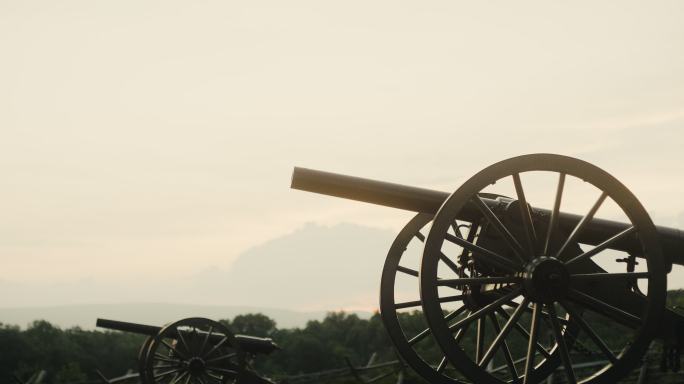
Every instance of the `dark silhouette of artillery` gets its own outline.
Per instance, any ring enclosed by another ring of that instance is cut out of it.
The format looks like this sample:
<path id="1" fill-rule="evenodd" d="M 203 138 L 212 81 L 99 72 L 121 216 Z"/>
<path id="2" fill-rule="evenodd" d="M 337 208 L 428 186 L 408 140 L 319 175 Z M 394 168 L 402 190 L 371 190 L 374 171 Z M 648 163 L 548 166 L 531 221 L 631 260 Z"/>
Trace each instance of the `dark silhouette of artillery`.
<path id="1" fill-rule="evenodd" d="M 99 327 L 144 335 L 148 336 L 141 347 L 138 357 L 139 380 L 143 384 L 210 384 L 214 383 L 259 384 L 272 384 L 272 381 L 258 375 L 252 368 L 250 362 L 258 355 L 267 355 L 280 348 L 271 339 L 242 335 L 234 335 L 223 324 L 204 318 L 187 318 L 162 327 L 118 321 L 103 319 L 97 319 L 96 325 Z M 101 376 L 104 381 L 110 381 Z"/>
<path id="2" fill-rule="evenodd" d="M 667 278 L 673 263 L 684 266 L 684 234 L 678 229 L 655 226 L 639 200 L 613 176 L 593 165 L 571 157 L 549 154 L 532 154 L 509 159 L 484 168 L 451 194 L 432 190 L 295 167 L 292 188 L 397 208 L 419 213 L 399 232 L 386 257 L 381 283 L 380 308 L 383 322 L 400 356 L 419 374 L 431 383 L 540 383 L 561 368 L 568 383 L 615 383 L 639 366 L 643 355 L 655 338 L 663 341 L 663 368 L 678 370 L 684 339 L 684 316 L 665 306 Z M 408 330 L 401 323 L 399 311 L 421 309 L 427 324 L 424 330 Z M 583 364 L 575 352 L 589 345 L 599 353 L 605 364 Z M 430 356 L 430 342 L 438 346 L 442 354 Z M 414 297 L 407 301 L 407 287 L 411 287 Z M 492 369 L 494 360 L 507 369 Z M 580 364 L 591 369 L 575 370 Z M 418 257 L 409 254 L 418 248 Z"/>
<path id="3" fill-rule="evenodd" d="M 148 336 L 139 353 L 139 372 L 135 373 L 130 372 L 114 378 L 109 378 L 96 369 L 96 373 L 102 384 L 135 383 L 187 383 L 208 384 L 212 383 L 259 384 L 273 384 L 274 381 L 261 377 L 248 366 L 244 355 L 254 358 L 259 355 L 268 355 L 280 348 L 270 339 L 243 335 L 233 335 L 232 340 L 225 339 L 230 333 L 218 323 L 205 319 L 185 319 L 162 328 L 148 325 L 103 319 L 97 319 L 97 327 L 139 334 Z M 351 376 L 361 384 L 385 382 L 403 383 L 405 364 L 398 359 L 379 363 L 375 361 L 375 352 L 365 366 L 355 366 L 345 357 L 346 366 L 328 370 L 278 377 L 276 382 L 283 384 L 295 384 L 318 383 L 332 381 Z M 165 339 L 166 353 L 162 353 L 155 346 L 159 339 Z M 202 328 L 189 329 L 188 324 L 197 324 Z M 198 339 L 205 348 L 196 348 Z M 195 362 L 201 359 L 203 364 L 201 367 Z M 216 349 L 220 353 L 211 353 Z M 24 383 L 17 379 L 18 384 Z"/>

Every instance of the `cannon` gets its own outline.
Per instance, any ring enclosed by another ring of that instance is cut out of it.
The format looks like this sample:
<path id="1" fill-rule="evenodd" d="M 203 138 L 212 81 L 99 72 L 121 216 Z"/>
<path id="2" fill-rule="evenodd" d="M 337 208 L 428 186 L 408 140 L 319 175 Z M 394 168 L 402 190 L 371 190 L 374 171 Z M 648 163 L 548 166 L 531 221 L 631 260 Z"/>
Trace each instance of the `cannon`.
<path id="1" fill-rule="evenodd" d="M 474 175 L 452 193 L 438 191 L 295 167 L 291 188 L 417 212 L 400 232 L 387 253 L 381 279 L 380 306 L 381 318 L 398 353 L 412 369 L 431 383 L 539 383 L 560 371 L 567 383 L 615 383 L 640 365 L 642 356 L 655 338 L 662 341 L 664 369 L 678 370 L 684 339 L 684 315 L 666 307 L 667 276 L 673 264 L 684 265 L 684 233 L 678 229 L 655 226 L 644 207 L 626 187 L 607 172 L 585 161 L 555 154 L 529 154 L 497 162 Z M 421 310 L 427 325 L 422 330 L 408 329 L 401 322 L 401 311 Z"/>
<path id="2" fill-rule="evenodd" d="M 140 382 L 144 384 L 187 384 L 191 383 L 204 384 L 218 383 L 253 384 L 272 384 L 271 381 L 258 375 L 250 366 L 250 360 L 259 355 L 267 355 L 280 348 L 271 339 L 244 335 L 235 335 L 222 324 L 208 319 L 195 317 L 180 320 L 162 327 L 105 319 L 97 319 L 95 326 L 108 329 L 139 334 L 147 336 L 138 354 L 138 366 Z"/>

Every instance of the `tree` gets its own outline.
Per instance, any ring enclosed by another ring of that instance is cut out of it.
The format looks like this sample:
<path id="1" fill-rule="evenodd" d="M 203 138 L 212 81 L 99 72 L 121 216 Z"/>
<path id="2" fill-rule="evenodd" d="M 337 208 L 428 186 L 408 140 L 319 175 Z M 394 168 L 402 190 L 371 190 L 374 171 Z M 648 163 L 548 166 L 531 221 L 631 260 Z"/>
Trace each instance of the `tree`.
<path id="1" fill-rule="evenodd" d="M 259 337 L 271 337 L 277 329 L 275 321 L 267 316 L 259 313 L 255 314 L 237 315 L 231 322 L 226 320 L 222 321 L 234 334 L 241 334 Z"/>

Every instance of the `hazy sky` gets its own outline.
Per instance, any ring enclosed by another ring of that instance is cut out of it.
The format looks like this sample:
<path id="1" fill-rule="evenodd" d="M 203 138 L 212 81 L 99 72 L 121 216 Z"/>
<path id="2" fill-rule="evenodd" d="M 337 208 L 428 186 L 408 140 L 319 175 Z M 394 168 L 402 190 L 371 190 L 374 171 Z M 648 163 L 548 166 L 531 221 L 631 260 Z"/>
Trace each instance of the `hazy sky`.
<path id="1" fill-rule="evenodd" d="M 289 190 L 292 167 L 298 165 L 452 191 L 481 167 L 508 157 L 531 152 L 554 152 L 583 158 L 611 172 L 635 192 L 659 224 L 684 226 L 684 1 L 527 2 L 281 1 L 1 1 L 0 5 L 0 281 L 21 284 L 59 284 L 79 280 L 103 281 L 115 288 L 118 282 L 179 277 L 213 267 L 228 269 L 237 256 L 251 248 L 299 229 L 307 222 L 329 225 L 347 222 L 396 231 L 412 214 Z M 8 304 L 22 292 L 0 292 L 0 306 Z M 670 287 L 684 286 L 681 280 L 671 279 Z"/>

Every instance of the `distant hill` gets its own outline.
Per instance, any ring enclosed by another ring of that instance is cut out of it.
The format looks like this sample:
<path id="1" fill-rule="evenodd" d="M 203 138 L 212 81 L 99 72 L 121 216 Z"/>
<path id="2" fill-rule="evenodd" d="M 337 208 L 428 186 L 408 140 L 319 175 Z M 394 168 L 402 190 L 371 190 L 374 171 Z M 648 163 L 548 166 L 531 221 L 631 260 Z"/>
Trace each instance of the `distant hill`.
<path id="1" fill-rule="evenodd" d="M 187 317 L 206 317 L 212 319 L 231 319 L 240 314 L 255 313 L 263 313 L 276 321 L 279 328 L 303 327 L 310 320 L 319 320 L 325 317 L 326 312 L 322 311 L 302 312 L 282 309 L 239 306 L 219 306 L 152 303 L 140 303 L 138 304 L 114 304 L 72 305 L 48 307 L 0 308 L 0 317 L 2 323 L 18 325 L 23 328 L 32 321 L 40 319 L 47 320 L 54 325 L 64 328 L 76 326 L 86 329 L 94 329 L 96 318 L 105 318 L 154 325 L 161 325 Z M 373 314 L 369 312 L 353 312 L 362 318 L 368 318 Z"/>
<path id="2" fill-rule="evenodd" d="M 329 226 L 308 224 L 291 233 L 265 242 L 242 253 L 229 269 L 209 267 L 181 278 L 177 277 L 160 278 L 151 273 L 155 280 L 114 283 L 89 280 L 71 282 L 67 284 L 23 285 L 0 281 L 0 295 L 9 295 L 15 304 L 0 308 L 0 323 L 24 325 L 35 319 L 44 319 L 62 327 L 76 325 L 86 328 L 93 327 L 96 317 L 102 317 L 159 324 L 189 316 L 206 316 L 212 318 L 231 318 L 237 314 L 261 312 L 275 319 L 280 327 L 303 326 L 307 320 L 323 318 L 326 312 L 341 310 L 370 314 L 377 306 L 380 277 L 385 255 L 395 235 L 392 231 L 349 224 Z M 75 302 L 71 301 L 73 297 L 85 298 Z M 86 305 L 82 301 L 93 303 Z"/>

